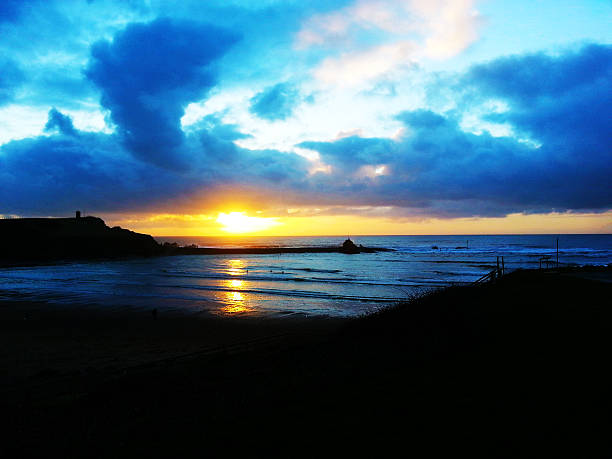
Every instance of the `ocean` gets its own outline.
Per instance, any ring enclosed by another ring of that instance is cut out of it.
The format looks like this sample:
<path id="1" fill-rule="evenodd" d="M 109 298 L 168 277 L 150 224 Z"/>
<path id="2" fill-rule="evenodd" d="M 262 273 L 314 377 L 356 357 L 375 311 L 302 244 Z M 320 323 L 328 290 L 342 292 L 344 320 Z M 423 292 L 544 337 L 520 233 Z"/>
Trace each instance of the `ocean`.
<path id="1" fill-rule="evenodd" d="M 301 314 L 313 316 L 357 316 L 369 313 L 422 292 L 455 284 L 471 283 L 494 268 L 498 257 L 503 257 L 505 269 L 538 268 L 542 257 L 556 258 L 556 242 L 559 237 L 559 262 L 563 265 L 607 265 L 612 263 L 612 235 L 474 235 L 465 236 L 352 236 L 353 241 L 368 247 L 386 247 L 395 251 L 352 255 L 337 253 L 306 253 L 294 254 L 177 256 L 127 260 L 69 263 L 44 266 L 0 269 L 0 300 L 41 300 L 53 305 L 72 304 L 182 311 L 186 313 L 228 316 L 277 316 Z M 193 244 L 204 247 L 251 247 L 256 246 L 297 247 L 341 245 L 343 237 L 236 237 L 222 238 L 202 237 L 158 237 L 159 242 L 177 242 L 182 245 Z"/>

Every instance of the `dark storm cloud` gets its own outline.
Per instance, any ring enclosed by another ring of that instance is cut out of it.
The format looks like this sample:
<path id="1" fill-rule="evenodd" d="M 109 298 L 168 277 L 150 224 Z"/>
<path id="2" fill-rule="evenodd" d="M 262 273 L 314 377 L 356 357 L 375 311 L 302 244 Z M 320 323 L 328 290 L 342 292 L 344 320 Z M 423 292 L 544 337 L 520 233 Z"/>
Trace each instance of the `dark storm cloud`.
<path id="1" fill-rule="evenodd" d="M 612 46 L 598 45 L 589 45 L 556 57 L 540 54 L 504 58 L 487 65 L 474 67 L 463 80 L 470 98 L 477 92 L 487 97 L 504 99 L 510 106 L 509 112 L 490 115 L 488 120 L 510 123 L 520 132 L 549 147 L 559 148 L 559 155 L 565 154 L 574 155 L 576 160 L 581 156 L 583 161 L 587 163 L 601 155 L 610 154 L 612 136 Z"/>
<path id="2" fill-rule="evenodd" d="M 219 198 L 212 192 L 221 186 L 235 194 L 239 188 L 246 195 L 257 191 L 261 197 L 277 195 L 285 189 L 299 189 L 307 168 L 306 160 L 296 155 L 275 151 L 254 151 L 237 147 L 231 139 L 238 133 L 230 134 L 234 127 L 221 125 L 214 117 L 208 118 L 207 126 L 185 137 L 183 148 L 192 159 L 187 170 L 173 170 L 144 161 L 130 153 L 117 135 L 84 132 L 74 129 L 71 118 L 52 108 L 46 126 L 46 130 L 59 130 L 58 134 L 37 137 L 10 142 L 0 147 L 0 212 L 33 215 L 57 215 L 85 207 L 87 211 L 106 212 L 131 210 L 176 211 L 176 202 L 197 196 L 195 205 L 201 205 L 203 191 L 211 195 L 211 199 Z"/>
<path id="3" fill-rule="evenodd" d="M 112 119 L 127 148 L 140 158 L 165 167 L 185 167 L 185 158 L 179 158 L 179 149 L 185 138 L 179 122 L 185 107 L 189 102 L 201 99 L 215 83 L 215 72 L 212 64 L 237 41 L 236 35 L 216 27 L 193 22 L 159 19 L 147 24 L 132 24 L 114 36 L 113 42 L 101 41 L 92 46 L 90 63 L 86 71 L 87 77 L 99 87 L 102 93 L 101 104 L 110 111 Z"/>
<path id="4" fill-rule="evenodd" d="M 372 138 L 364 138 L 354 136 L 344 138 L 334 142 L 315 142 L 311 141 L 303 142 L 298 145 L 300 147 L 318 151 L 325 163 L 333 166 L 335 170 L 341 173 L 351 173 L 363 166 L 383 163 L 391 161 L 395 158 L 395 145 L 394 141 L 390 139 Z"/>
<path id="5" fill-rule="evenodd" d="M 224 182 L 250 186 L 267 188 L 272 191 L 287 187 L 293 188 L 296 193 L 305 186 L 308 163 L 305 159 L 293 153 L 285 153 L 274 150 L 251 150 L 239 147 L 233 141 L 244 136 L 236 131 L 233 126 L 218 123 L 194 133 L 193 137 L 197 137 L 199 141 L 199 148 L 204 152 L 206 160 L 206 171 L 220 186 Z"/>
<path id="6" fill-rule="evenodd" d="M 222 117 L 215 113 L 205 116 L 197 122 L 189 126 L 188 130 L 196 132 L 199 131 L 204 131 L 213 136 L 225 141 L 232 141 L 251 137 L 251 135 L 242 133 L 237 125 L 233 124 L 223 124 Z"/>
<path id="7" fill-rule="evenodd" d="M 72 119 L 68 116 L 63 114 L 55 108 L 52 108 L 48 114 L 48 120 L 44 128 L 44 130 L 48 132 L 56 129 L 62 134 L 70 136 L 74 136 L 78 134 L 73 125 Z"/>
<path id="8" fill-rule="evenodd" d="M 166 193 L 175 195 L 181 191 L 178 181 L 167 171 L 134 159 L 130 153 L 121 150 L 116 138 L 102 134 L 80 133 L 80 136 L 44 136 L 16 141 L 3 145 L 0 157 L 0 200 L 3 212 L 31 215 L 59 215 L 85 206 L 88 210 L 105 211 L 126 209 L 145 206 L 163 198 Z"/>
<path id="9" fill-rule="evenodd" d="M 473 66 L 461 79 L 461 84 L 474 87 L 485 95 L 494 96 L 502 96 L 518 106 L 529 105 L 534 98 L 553 97 L 571 92 L 585 86 L 590 87 L 599 80 L 609 80 L 612 67 L 612 46 L 590 44 L 578 49 L 572 50 L 556 56 L 552 56 L 544 53 L 537 53 L 526 55 L 518 55 L 500 58 L 485 64 Z"/>
<path id="10" fill-rule="evenodd" d="M 13 61 L 8 59 L 4 59 L 0 57 L 0 106 L 8 103 L 12 101 L 16 92 L 22 84 L 25 78 L 23 73 L 18 64 Z"/>
<path id="11" fill-rule="evenodd" d="M 408 127 L 409 134 L 402 140 L 350 138 L 332 142 L 304 142 L 300 146 L 319 151 L 324 161 L 333 165 L 338 171 L 331 176 L 318 175 L 319 185 L 336 196 L 342 193 L 350 199 L 372 204 L 427 208 L 441 215 L 502 215 L 512 212 L 537 212 L 587 210 L 605 210 L 612 207 L 612 90 L 612 47 L 591 45 L 556 57 L 540 54 L 505 58 L 474 67 L 461 78 L 464 108 L 489 100 L 502 100 L 509 106 L 509 111 L 487 115 L 487 120 L 511 124 L 519 136 L 532 140 L 527 142 L 508 137 L 494 137 L 486 133 L 477 135 L 463 131 L 459 126 L 460 110 L 443 116 L 427 110 L 405 112 L 396 117 Z M 362 166 L 386 163 L 391 175 L 363 178 L 352 174 Z"/>
<path id="12" fill-rule="evenodd" d="M 271 121 L 284 120 L 291 116 L 294 110 L 301 100 L 299 92 L 295 87 L 288 83 L 279 83 L 263 90 L 250 99 L 250 106 L 249 110 L 254 114 L 261 118 Z"/>

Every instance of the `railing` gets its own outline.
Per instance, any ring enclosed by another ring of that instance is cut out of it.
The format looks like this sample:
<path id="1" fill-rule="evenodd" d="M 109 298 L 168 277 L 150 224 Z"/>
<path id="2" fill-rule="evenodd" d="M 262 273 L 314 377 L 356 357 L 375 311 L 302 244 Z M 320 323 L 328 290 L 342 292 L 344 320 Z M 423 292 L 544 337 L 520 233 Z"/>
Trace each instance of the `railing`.
<path id="1" fill-rule="evenodd" d="M 551 256 L 543 256 L 539 258 L 539 269 L 543 269 L 542 268 L 544 265 L 546 269 L 548 269 L 552 266 L 553 267 L 559 267 L 559 262 L 557 256 L 557 261 L 553 260 Z"/>
<path id="2" fill-rule="evenodd" d="M 497 264 L 496 268 L 481 277 L 472 283 L 476 285 L 494 281 L 500 278 L 505 274 L 505 270 L 504 257 L 497 256 Z"/>
<path id="3" fill-rule="evenodd" d="M 496 279 L 497 277 L 497 269 L 495 269 L 490 272 L 484 275 L 477 280 L 472 283 L 475 285 L 492 281 Z"/>

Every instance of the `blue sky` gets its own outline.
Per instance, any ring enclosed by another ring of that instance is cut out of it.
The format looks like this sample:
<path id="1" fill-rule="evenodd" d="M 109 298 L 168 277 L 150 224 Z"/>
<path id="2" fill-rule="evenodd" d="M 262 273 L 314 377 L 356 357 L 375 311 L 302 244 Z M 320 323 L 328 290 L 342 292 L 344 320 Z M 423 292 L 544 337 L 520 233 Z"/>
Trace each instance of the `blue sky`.
<path id="1" fill-rule="evenodd" d="M 223 210 L 248 210 L 265 216 L 354 214 L 403 219 L 495 218 L 513 214 L 594 213 L 609 216 L 612 204 L 612 5 L 609 1 L 489 0 L 196 1 L 6 0 L 0 3 L 0 215 L 60 215 L 82 207 L 100 215 L 210 215 Z"/>

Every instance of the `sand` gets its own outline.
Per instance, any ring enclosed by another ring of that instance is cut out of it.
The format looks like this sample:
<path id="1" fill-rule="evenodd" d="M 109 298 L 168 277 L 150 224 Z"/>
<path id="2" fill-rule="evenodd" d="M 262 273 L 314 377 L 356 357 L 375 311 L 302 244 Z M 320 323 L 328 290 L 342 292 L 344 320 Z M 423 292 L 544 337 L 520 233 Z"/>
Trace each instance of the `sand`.
<path id="1" fill-rule="evenodd" d="M 237 352 L 256 347 L 279 346 L 286 342 L 314 342 L 339 327 L 343 320 L 322 317 L 314 318 L 301 315 L 289 315 L 278 317 L 220 317 L 211 315 L 184 313 L 177 311 L 158 311 L 154 316 L 151 309 L 111 308 L 94 305 L 62 305 L 23 301 L 0 302 L 0 366 L 7 370 L 0 375 L 0 388 L 10 389 L 30 383 L 43 387 L 76 375 L 99 374 L 121 374 L 125 371 L 145 365 L 152 365 L 174 359 L 219 353 Z"/>

